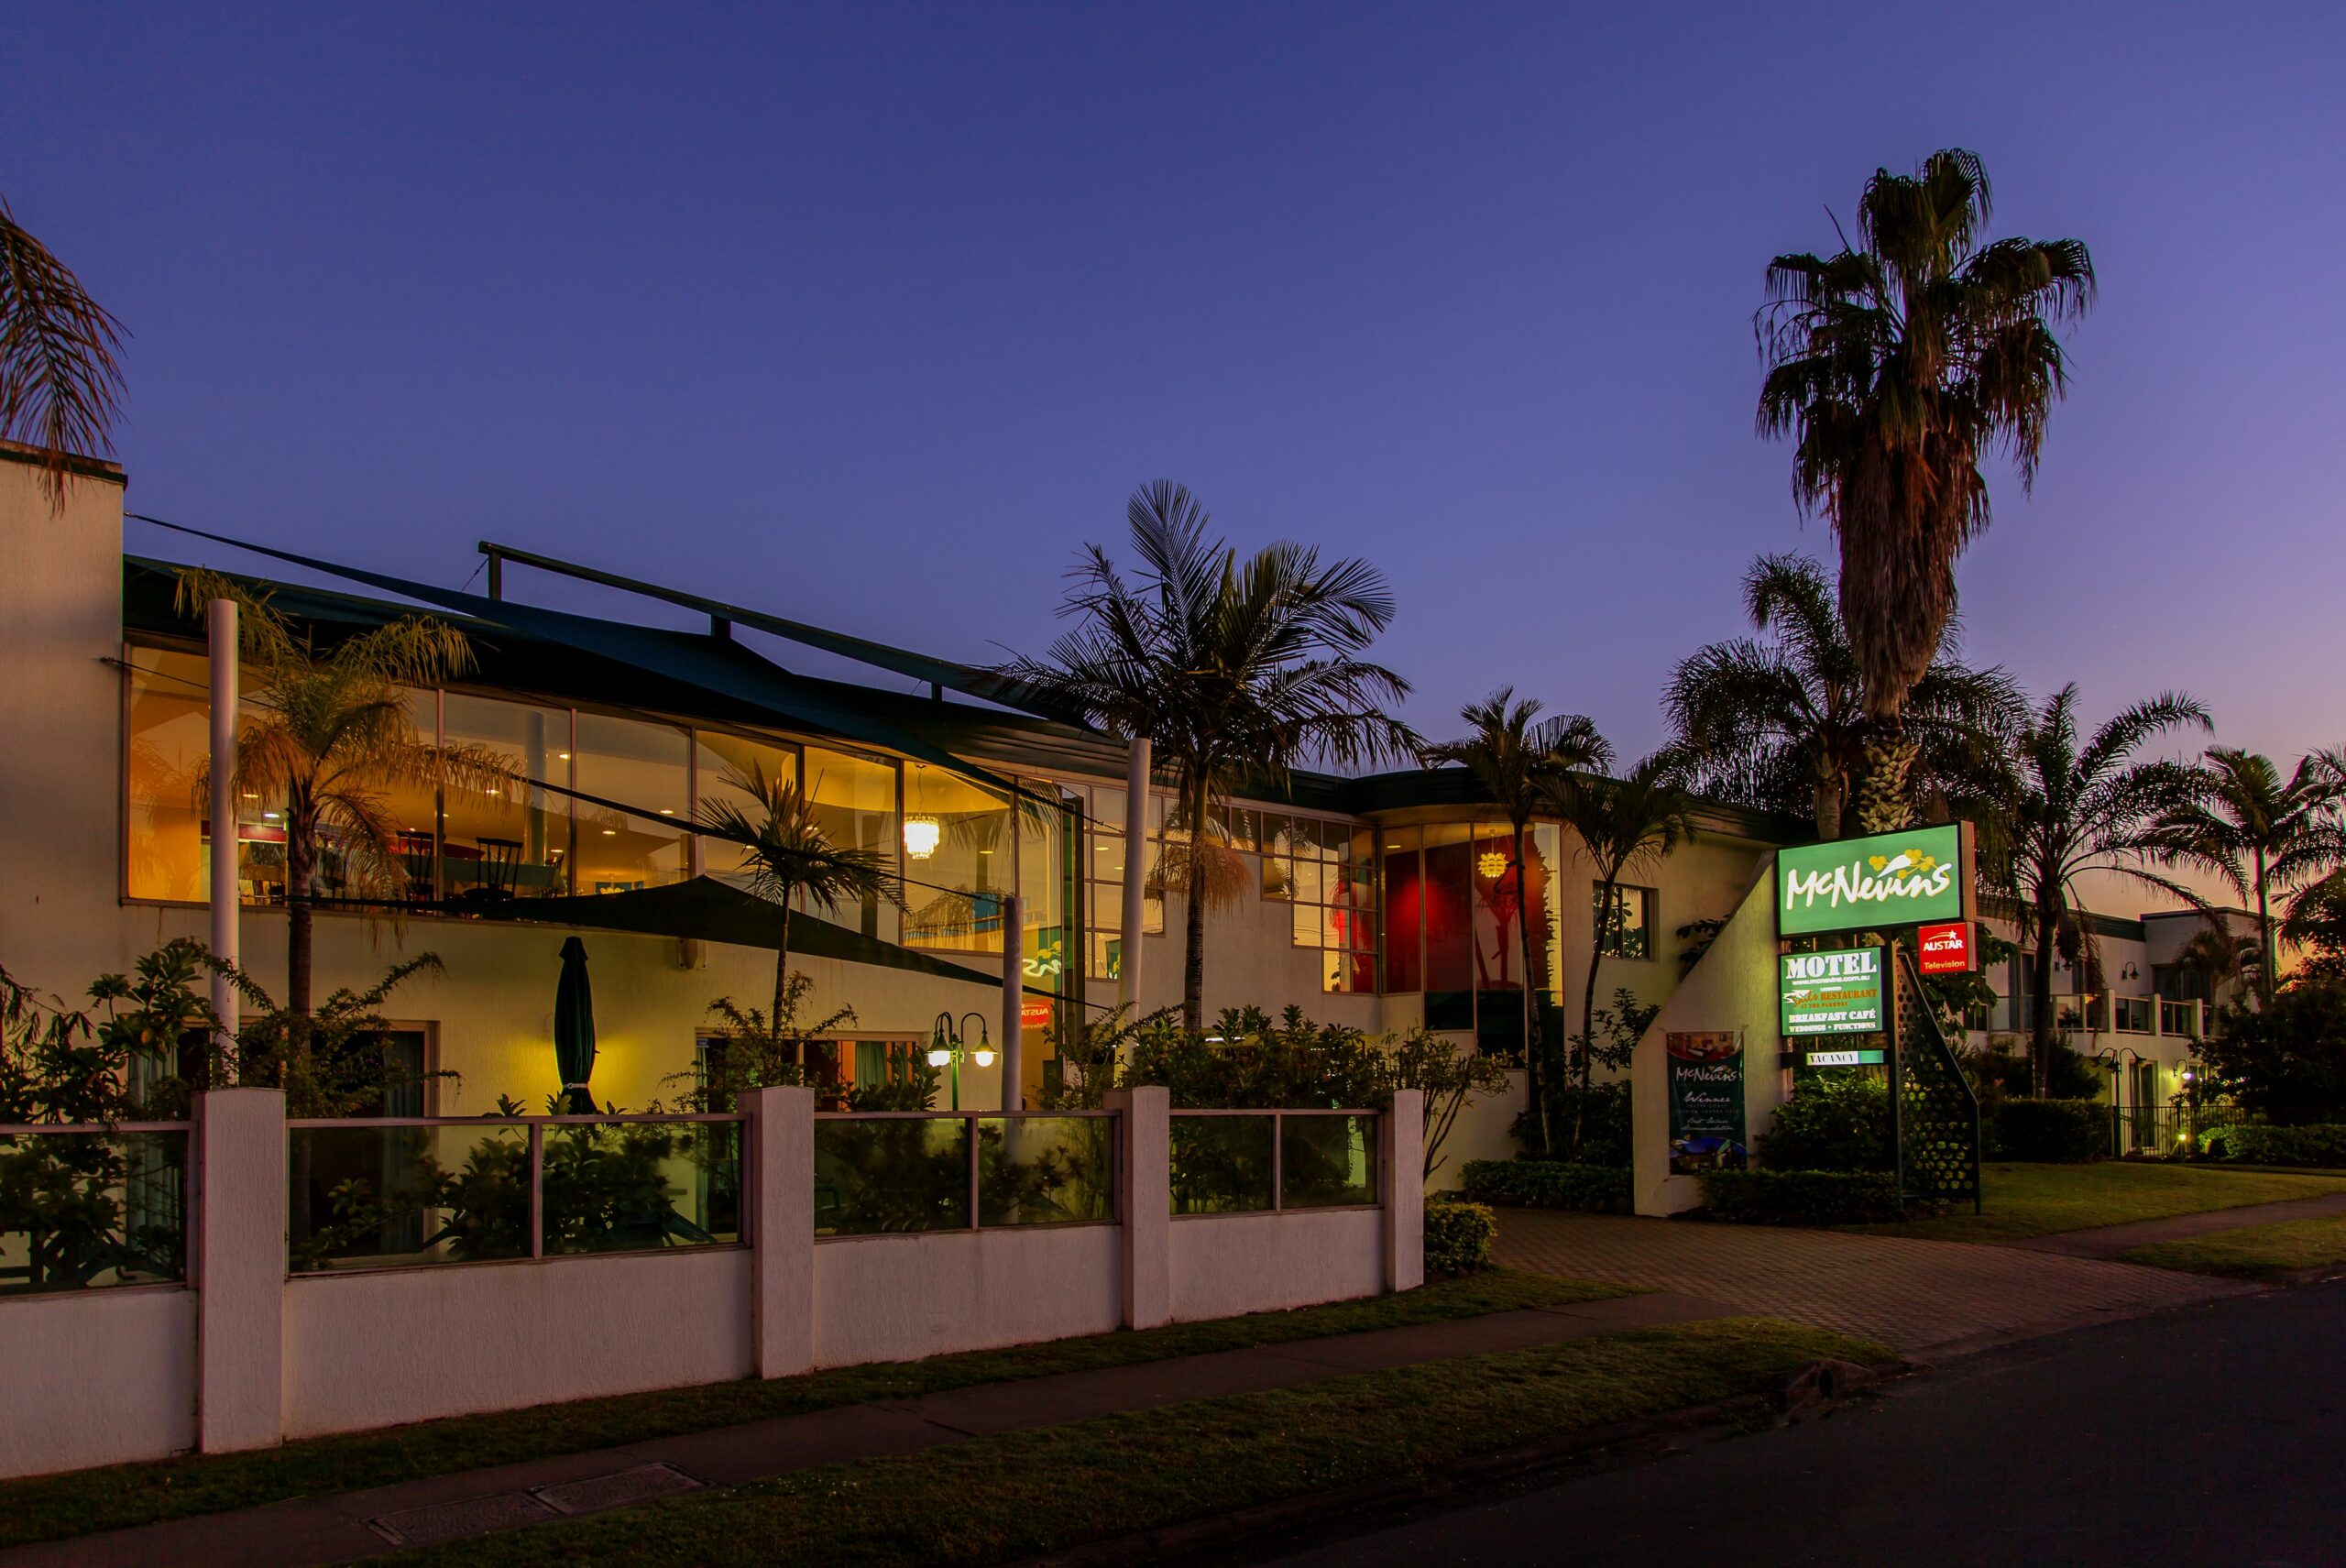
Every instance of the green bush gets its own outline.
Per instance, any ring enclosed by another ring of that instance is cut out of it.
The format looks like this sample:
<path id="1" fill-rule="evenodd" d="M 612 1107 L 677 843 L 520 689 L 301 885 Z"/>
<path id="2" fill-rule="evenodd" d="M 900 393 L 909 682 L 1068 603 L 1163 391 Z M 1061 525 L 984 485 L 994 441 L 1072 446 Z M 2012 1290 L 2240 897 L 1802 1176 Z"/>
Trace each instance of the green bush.
<path id="1" fill-rule="evenodd" d="M 1550 1122 L 1559 1153 L 1567 1151 L 1576 1124 L 1580 1130 L 1580 1146 L 1574 1163 L 1628 1170 L 1632 1163 L 1630 1081 L 1625 1079 L 1590 1084 L 1584 1091 L 1574 1082 L 1550 1083 L 1544 1095 L 1550 1109 Z M 1529 1109 L 1517 1114 L 1509 1129 L 1518 1145 L 1537 1151 L 1540 1133 L 1535 1114 Z"/>
<path id="2" fill-rule="evenodd" d="M 1423 1241 L 1424 1269 L 1429 1277 L 1462 1275 L 1486 1267 L 1497 1224 L 1493 1211 L 1485 1205 L 1447 1195 L 1429 1199 L 1424 1205 Z"/>
<path id="3" fill-rule="evenodd" d="M 1772 1127 L 1759 1139 L 1759 1155 L 1766 1167 L 1773 1169 L 1843 1172 L 1889 1171 L 1893 1168 L 1890 1101 L 1885 1079 L 1851 1073 L 1805 1075 L 1797 1084 L 1792 1097 L 1779 1107 Z"/>
<path id="4" fill-rule="evenodd" d="M 1708 1218 L 1730 1223 L 1751 1224 L 1825 1226 L 1898 1221 L 1904 1217 L 1894 1178 L 1888 1174 L 1787 1170 L 1716 1171 L 1698 1174 Z"/>
<path id="5" fill-rule="evenodd" d="M 2321 1167 L 2346 1167 L 2346 1125 L 2324 1124 L 2299 1126 L 2229 1125 L 2209 1130 L 2199 1138 L 2202 1149 L 2211 1157 L 2224 1161 L 2257 1165 Z"/>
<path id="6" fill-rule="evenodd" d="M 1630 1206 L 1631 1173 L 1628 1170 L 1566 1162 L 1523 1159 L 1468 1161 L 1461 1169 L 1461 1185 L 1466 1196 L 1478 1202 L 1506 1206 L 1555 1208 L 1600 1212 L 1628 1212 Z"/>
<path id="7" fill-rule="evenodd" d="M 2032 1069 L 2025 1041 L 1998 1035 L 1984 1049 L 1958 1051 L 1959 1059 L 1983 1102 L 2004 1098 L 2026 1098 L 2034 1095 Z M 2046 1068 L 2049 1096 L 2057 1099 L 2084 1099 L 2097 1096 L 2108 1082 L 2107 1069 L 2096 1059 L 2085 1057 L 2057 1039 L 2049 1044 Z"/>
<path id="8" fill-rule="evenodd" d="M 2319 974 L 2291 979 L 2264 1007 L 2227 1009 L 2220 1034 L 2198 1045 L 2197 1053 L 2209 1074 L 2248 1111 L 2277 1124 L 2326 1125 L 2346 1122 L 2346 985 L 2330 983 Z"/>
<path id="9" fill-rule="evenodd" d="M 2081 1099 L 2004 1100 L 1986 1113 L 1985 1140 L 1997 1157 L 2016 1161 L 2053 1163 L 2081 1163 L 2105 1157 L 2110 1150 L 2110 1108 L 2100 1102 Z"/>

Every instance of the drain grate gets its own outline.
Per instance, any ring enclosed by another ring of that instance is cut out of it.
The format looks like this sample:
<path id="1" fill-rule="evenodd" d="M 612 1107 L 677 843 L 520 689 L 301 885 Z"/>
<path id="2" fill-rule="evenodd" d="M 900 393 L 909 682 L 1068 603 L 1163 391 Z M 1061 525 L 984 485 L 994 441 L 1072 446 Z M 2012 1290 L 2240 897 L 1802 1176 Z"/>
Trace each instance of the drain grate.
<path id="1" fill-rule="evenodd" d="M 451 1503 L 436 1504 L 389 1514 L 367 1520 L 368 1526 L 397 1546 L 425 1546 L 560 1518 L 555 1508 L 526 1493 L 515 1492 Z"/>
<path id="2" fill-rule="evenodd" d="M 584 1513 L 638 1503 L 698 1488 L 702 1483 L 665 1464 L 652 1464 L 608 1475 L 537 1488 L 532 1496 L 565 1514 Z"/>

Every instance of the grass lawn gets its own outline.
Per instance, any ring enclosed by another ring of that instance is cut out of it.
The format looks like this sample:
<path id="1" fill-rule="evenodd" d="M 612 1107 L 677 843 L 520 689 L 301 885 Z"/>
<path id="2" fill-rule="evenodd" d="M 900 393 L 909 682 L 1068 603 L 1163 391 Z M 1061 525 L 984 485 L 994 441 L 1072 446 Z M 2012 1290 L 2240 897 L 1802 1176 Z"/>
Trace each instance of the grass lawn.
<path id="1" fill-rule="evenodd" d="M 1424 1473 L 1480 1453 L 1763 1389 L 1790 1370 L 1821 1356 L 1879 1364 L 1892 1357 L 1882 1346 L 1770 1319 L 1732 1319 L 1625 1332 L 1539 1348 L 1355 1375 L 1317 1383 L 983 1438 L 922 1453 L 814 1469 L 751 1486 L 440 1547 L 413 1560 L 434 1568 L 670 1563 L 716 1565 L 813 1562 L 829 1568 L 913 1568 L 1000 1563 L 1286 1498 Z"/>
<path id="2" fill-rule="evenodd" d="M 0 1483 L 0 1548 L 468 1470 L 766 1419 L 1032 1376 L 1115 1366 L 1633 1293 L 1629 1288 L 1503 1269 L 1402 1293 L 1304 1309 L 894 1363 L 833 1369 L 785 1379 L 737 1381 L 433 1421 L 293 1443 L 253 1453 L 175 1459 Z"/>
<path id="3" fill-rule="evenodd" d="M 1860 1227 L 1869 1233 L 1966 1242 L 2007 1242 L 2064 1231 L 2106 1226 L 2239 1206 L 2346 1191 L 2336 1176 L 2242 1171 L 2197 1166 L 2106 1161 L 2082 1165 L 1990 1164 L 1983 1167 L 1983 1214 L 1961 1211 L 1942 1219 Z"/>
<path id="4" fill-rule="evenodd" d="M 2121 1261 L 2233 1278 L 2256 1279 L 2346 1264 L 2346 1217 L 2332 1216 L 2276 1223 L 2134 1247 L 2121 1255 Z"/>

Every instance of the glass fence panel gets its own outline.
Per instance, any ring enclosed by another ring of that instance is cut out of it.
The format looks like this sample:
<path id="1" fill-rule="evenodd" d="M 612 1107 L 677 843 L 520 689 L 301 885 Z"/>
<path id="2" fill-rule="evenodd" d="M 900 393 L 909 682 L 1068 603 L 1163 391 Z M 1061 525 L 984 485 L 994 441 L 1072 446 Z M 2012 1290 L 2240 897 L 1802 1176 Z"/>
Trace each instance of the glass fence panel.
<path id="1" fill-rule="evenodd" d="M 543 1252 L 547 1255 L 617 1252 L 738 1243 L 741 1238 L 740 1218 L 740 1124 L 735 1123 L 611 1123 L 550 1124 L 543 1129 Z"/>
<path id="2" fill-rule="evenodd" d="M 179 1281 L 184 1277 L 186 1132 L 0 1135 L 0 1296 Z"/>
<path id="3" fill-rule="evenodd" d="M 1289 1209 L 1375 1204 L 1378 1200 L 1375 1118 L 1367 1115 L 1290 1115 L 1281 1118 L 1281 1206 Z"/>
<path id="4" fill-rule="evenodd" d="M 529 1256 L 531 1179 L 527 1126 L 511 1123 L 486 1122 L 477 1124 L 289 1127 L 289 1264 L 292 1272 L 499 1260 Z"/>
<path id="5" fill-rule="evenodd" d="M 980 1223 L 986 1226 L 1045 1224 L 1105 1221 L 1113 1216 L 1113 1121 L 1104 1117 L 984 1118 L 978 1121 Z"/>
<path id="6" fill-rule="evenodd" d="M 1273 1207 L 1273 1119 L 1270 1115 L 1202 1116 L 1176 1114 L 1169 1119 L 1171 1208 L 1174 1214 L 1201 1214 L 1264 1211 Z"/>
<path id="7" fill-rule="evenodd" d="M 819 1235 L 878 1234 L 967 1228 L 970 1223 L 969 1121 L 959 1117 L 820 1117 L 815 1123 L 814 1201 L 816 1232 Z"/>

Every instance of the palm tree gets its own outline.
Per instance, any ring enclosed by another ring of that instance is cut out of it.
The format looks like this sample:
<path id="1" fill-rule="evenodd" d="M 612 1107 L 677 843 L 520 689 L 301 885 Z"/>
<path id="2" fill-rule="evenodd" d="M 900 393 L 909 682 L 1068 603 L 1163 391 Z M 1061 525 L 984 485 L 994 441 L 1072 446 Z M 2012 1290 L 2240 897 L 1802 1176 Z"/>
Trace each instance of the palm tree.
<path id="1" fill-rule="evenodd" d="M 1361 656 L 1394 616 L 1395 603 L 1379 572 L 1350 558 L 1322 565 L 1316 550 L 1288 543 L 1273 543 L 1243 563 L 1224 542 L 1207 537 L 1208 513 L 1183 486 L 1160 480 L 1135 492 L 1128 503 L 1128 526 L 1142 572 L 1129 584 L 1101 545 L 1088 545 L 1061 612 L 1082 622 L 1039 658 L 1015 657 L 1002 672 L 1058 696 L 1081 717 L 1119 738 L 1146 737 L 1176 774 L 1178 819 L 1202 834 L 1234 778 L 1245 772 L 1277 784 L 1307 757 L 1342 765 L 1412 754 L 1418 737 L 1381 709 L 1408 695 L 1401 676 Z M 1207 878 L 1211 856 L 1188 856 L 1183 1016 L 1189 1030 L 1201 1028 Z"/>
<path id="2" fill-rule="evenodd" d="M 1977 797 L 1983 815 L 1982 878 L 2023 903 L 2024 927 L 2033 938 L 2030 1036 L 2034 1091 L 2046 1092 L 2055 1026 L 2053 980 L 2056 957 L 2099 968 L 2077 880 L 2089 872 L 2115 872 L 2199 905 L 2199 896 L 2151 867 L 2175 861 L 2159 824 L 2204 786 L 2195 768 L 2177 761 L 2132 759 L 2145 744 L 2173 728 L 2210 728 L 2207 707 L 2188 695 L 2171 693 L 2129 707 L 2081 740 L 2077 728 L 2076 686 L 2070 684 L 2045 699 L 2019 729 L 2010 756 L 1999 759 Z"/>
<path id="3" fill-rule="evenodd" d="M 881 897 L 904 907 L 892 863 L 881 853 L 835 843 L 822 822 L 816 803 L 793 778 L 771 777 L 753 761 L 746 771 L 728 764 L 724 781 L 747 802 L 720 797 L 704 802 L 695 814 L 700 827 L 741 847 L 740 871 L 748 891 L 776 905 L 781 921 L 771 1011 L 761 1019 L 754 1012 L 738 1014 L 741 1020 L 763 1025 L 769 1047 L 778 1047 L 795 1012 L 788 973 L 789 926 L 793 904 L 800 896 L 828 910 Z"/>
<path id="4" fill-rule="evenodd" d="M 402 786 L 493 789 L 513 780 L 510 762 L 490 747 L 433 745 L 420 734 L 408 704 L 411 689 L 434 687 L 463 674 L 473 663 L 470 645 L 463 631 L 431 616 L 402 617 L 321 651 L 272 608 L 268 598 L 210 570 L 188 569 L 178 575 L 177 603 L 184 613 L 217 598 L 237 603 L 241 658 L 257 678 L 249 702 L 258 712 L 240 725 L 235 767 L 238 788 L 281 804 L 288 921 L 287 1008 L 293 1055 L 302 1056 L 312 1016 L 315 881 L 330 859 L 345 896 L 395 905 L 406 896 L 409 882 L 386 792 Z M 234 825 L 213 824 L 214 853 L 234 852 Z"/>
<path id="5" fill-rule="evenodd" d="M 2261 971 L 2262 943 L 2253 938 L 2243 938 L 2218 918 L 2210 917 L 2209 924 L 2185 942 L 2176 957 L 2179 966 L 2200 979 L 2210 1011 L 2220 1000 L 2224 988 L 2235 990 L 2255 984 Z"/>
<path id="6" fill-rule="evenodd" d="M 1999 448 L 2032 486 L 2052 403 L 2066 392 L 2066 359 L 2052 328 L 2089 310 L 2096 282 L 2088 250 L 2079 240 L 1984 239 L 1991 204 L 1989 181 L 1976 155 L 1952 148 L 1933 154 L 1911 178 L 1878 169 L 1858 204 L 1858 244 L 1831 256 L 1784 254 L 1771 261 L 1755 329 L 1768 367 L 1756 422 L 1763 438 L 1795 437 L 1793 494 L 1803 511 L 1824 513 L 1840 542 L 1839 608 L 1861 673 L 1864 707 L 1880 731 L 1869 744 L 1858 812 L 1866 831 L 1891 831 L 1910 819 L 1904 784 L 1917 749 L 1902 727 L 1907 696 L 1936 658 L 1956 604 L 1955 558 L 1991 521 L 1982 457 Z"/>
<path id="7" fill-rule="evenodd" d="M 1757 557 L 1744 578 L 1745 603 L 1753 626 L 1771 640 L 1741 639 L 1707 645 L 1677 665 L 1663 698 L 1679 749 L 1690 758 L 1691 784 L 1704 794 L 1765 809 L 1812 814 L 1821 840 L 1839 838 L 1852 780 L 1861 773 L 1869 725 L 1864 707 L 1862 674 L 1835 606 L 1833 583 L 1817 561 L 1790 554 Z M 1921 770 L 1908 780 L 1910 794 L 1922 796 L 1975 771 L 1978 760 L 2025 707 L 2016 686 L 2000 667 L 1975 671 L 1956 659 L 1952 621 L 1936 657 L 1908 695 L 1904 709 L 1908 729 L 1921 745 Z"/>
<path id="8" fill-rule="evenodd" d="M 1668 748 L 1641 760 L 1617 780 L 1577 772 L 1550 779 L 1544 793 L 1556 815 L 1574 834 L 1596 874 L 1591 955 L 1585 979 L 1581 1031 L 1573 1055 L 1581 1090 L 1589 1089 L 1594 1063 L 1595 998 L 1602 959 L 1618 947 L 1624 921 L 1620 888 L 1624 876 L 1657 862 L 1694 834 L 1694 800 L 1682 786 L 1683 759 Z M 1577 1114 L 1573 1149 L 1580 1144 Z"/>
<path id="9" fill-rule="evenodd" d="M 0 199 L 0 438 L 22 442 L 38 449 L 43 460 L 43 484 L 54 514 L 62 512 L 73 456 L 111 455 L 110 433 L 125 387 L 115 356 L 121 340 L 120 323 L 87 293 L 72 271 L 16 222 L 4 197 Z"/>
<path id="10" fill-rule="evenodd" d="M 2253 899 L 2257 915 L 2259 992 L 2268 1002 L 2277 984 L 2277 941 L 2271 903 L 2275 893 L 2302 893 L 2346 863 L 2346 828 L 2340 820 L 2341 803 L 2346 800 L 2346 779 L 2319 753 L 2301 759 L 2286 784 L 2270 758 L 2238 748 L 2209 747 L 2199 772 L 2204 787 L 2198 797 L 2176 806 L 2158 824 L 2163 850 L 2176 859 L 2219 876 L 2241 897 Z"/>
<path id="11" fill-rule="evenodd" d="M 1532 819 L 1547 806 L 1546 786 L 1571 770 L 1607 767 L 1611 761 L 1611 749 L 1584 715 L 1562 715 L 1540 720 L 1540 703 L 1531 698 L 1518 700 L 1510 686 L 1461 710 L 1461 718 L 1471 732 L 1462 740 L 1424 747 L 1420 758 L 1426 766 L 1459 765 L 1466 768 L 1509 822 L 1523 961 L 1527 1092 L 1536 1112 L 1543 1154 L 1552 1152 L 1553 1135 L 1542 1083 L 1546 1069 L 1539 1008 L 1533 998 L 1534 957 L 1526 866 L 1526 835 Z"/>

